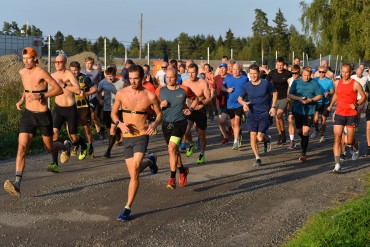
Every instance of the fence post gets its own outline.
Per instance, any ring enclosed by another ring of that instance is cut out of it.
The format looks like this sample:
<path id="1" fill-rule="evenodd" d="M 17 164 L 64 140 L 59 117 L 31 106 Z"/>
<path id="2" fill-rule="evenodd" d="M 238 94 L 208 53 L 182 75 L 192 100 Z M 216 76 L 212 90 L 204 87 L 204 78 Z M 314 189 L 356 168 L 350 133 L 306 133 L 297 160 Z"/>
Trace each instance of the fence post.
<path id="1" fill-rule="evenodd" d="M 263 64 L 264 56 L 264 50 L 262 46 L 261 53 L 261 66 Z"/>
<path id="2" fill-rule="evenodd" d="M 303 68 L 305 65 L 305 53 L 303 51 Z"/>
<path id="3" fill-rule="evenodd" d="M 180 60 L 180 44 L 178 44 L 178 60 Z"/>
<path id="4" fill-rule="evenodd" d="M 337 55 L 336 60 L 335 73 L 336 76 L 337 74 L 337 69 L 338 63 L 339 55 Z"/>
<path id="5" fill-rule="evenodd" d="M 104 64 L 105 70 L 107 67 L 107 54 L 106 41 L 106 37 L 104 37 L 104 62 L 105 66 Z"/>
<path id="6" fill-rule="evenodd" d="M 233 49 L 231 49 L 231 56 L 230 56 L 232 60 L 233 58 Z"/>
<path id="7" fill-rule="evenodd" d="M 207 46 L 207 62 L 209 65 L 210 57 L 209 46 L 208 48 Z"/>
<path id="8" fill-rule="evenodd" d="M 307 66 L 311 66 L 309 64 L 308 54 L 306 54 L 307 62 Z"/>
<path id="9" fill-rule="evenodd" d="M 51 35 L 49 35 L 48 38 L 48 72 L 51 73 Z M 50 96 L 48 99 L 48 107 L 50 110 Z"/>
<path id="10" fill-rule="evenodd" d="M 149 67 L 150 65 L 150 45 L 148 41 L 147 48 L 147 54 L 148 60 L 147 60 Z"/>

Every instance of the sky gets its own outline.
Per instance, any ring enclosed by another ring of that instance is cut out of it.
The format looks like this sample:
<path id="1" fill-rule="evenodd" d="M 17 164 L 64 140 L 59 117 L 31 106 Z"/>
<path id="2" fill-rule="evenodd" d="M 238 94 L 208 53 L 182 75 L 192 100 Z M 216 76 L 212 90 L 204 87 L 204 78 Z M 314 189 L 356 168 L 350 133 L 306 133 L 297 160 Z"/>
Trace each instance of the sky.
<path id="1" fill-rule="evenodd" d="M 0 10 L 0 21 L 1 29 L 4 22 L 16 21 L 21 28 L 26 22 L 41 29 L 44 35 L 50 35 L 54 36 L 57 31 L 61 31 L 65 35 L 72 35 L 76 38 L 96 39 L 100 36 L 111 38 L 115 37 L 126 45 L 130 43 L 135 35 L 139 38 L 140 32 L 140 15 L 143 14 L 143 43 L 153 40 L 157 40 L 161 37 L 167 40 L 171 40 L 177 37 L 182 31 L 191 35 L 203 34 L 212 35 L 217 39 L 221 34 L 223 38 L 230 27 L 235 37 L 245 37 L 253 35 L 251 29 L 255 16 L 254 10 L 258 8 L 266 13 L 270 27 L 274 25 L 273 20 L 279 7 L 287 20 L 288 27 L 293 24 L 300 32 L 302 27 L 299 21 L 301 10 L 299 4 L 300 0 L 233 0 L 229 1 L 221 0 L 187 0 L 183 1 L 157 0 L 107 0 L 103 1 L 69 0 L 37 0 L 32 2 L 24 0 L 3 1 Z M 305 0 L 307 4 L 313 0 Z"/>

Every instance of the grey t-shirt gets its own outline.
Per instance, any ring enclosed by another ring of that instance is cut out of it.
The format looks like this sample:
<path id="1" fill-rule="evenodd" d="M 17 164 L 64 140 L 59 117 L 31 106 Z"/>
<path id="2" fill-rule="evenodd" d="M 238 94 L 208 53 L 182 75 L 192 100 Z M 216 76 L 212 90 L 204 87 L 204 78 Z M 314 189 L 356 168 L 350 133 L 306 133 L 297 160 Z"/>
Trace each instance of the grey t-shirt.
<path id="1" fill-rule="evenodd" d="M 96 85 L 98 85 L 99 81 L 98 79 L 99 75 L 99 71 L 97 70 L 93 70 L 90 72 L 86 71 L 86 68 L 82 68 L 80 72 L 90 78 L 92 82 Z"/>
<path id="2" fill-rule="evenodd" d="M 99 93 L 103 91 L 104 91 L 104 101 L 103 110 L 106 111 L 111 111 L 112 109 L 112 105 L 114 104 L 115 98 L 115 94 L 116 94 L 118 90 L 122 89 L 124 86 L 124 82 L 121 80 L 117 80 L 113 83 L 109 82 L 105 79 L 104 79 L 99 83 L 98 87 L 98 91 Z"/>

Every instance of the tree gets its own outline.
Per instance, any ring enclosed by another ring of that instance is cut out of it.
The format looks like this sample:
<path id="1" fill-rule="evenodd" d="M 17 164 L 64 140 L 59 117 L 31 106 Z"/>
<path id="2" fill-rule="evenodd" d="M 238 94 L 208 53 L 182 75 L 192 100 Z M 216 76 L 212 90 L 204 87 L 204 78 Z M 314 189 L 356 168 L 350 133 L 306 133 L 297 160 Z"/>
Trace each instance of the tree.
<path id="1" fill-rule="evenodd" d="M 118 40 L 114 37 L 113 37 L 110 43 L 109 49 L 112 54 L 115 55 L 123 55 L 125 52 L 125 48 L 123 44 L 118 42 Z"/>
<path id="2" fill-rule="evenodd" d="M 181 32 L 177 39 L 177 40 L 180 45 L 180 57 L 186 58 L 190 58 L 190 50 L 191 42 L 190 38 L 187 33 Z"/>
<path id="3" fill-rule="evenodd" d="M 94 53 L 98 55 L 99 56 L 103 56 L 104 54 L 104 39 L 101 35 L 97 40 L 94 45 Z"/>
<path id="4" fill-rule="evenodd" d="M 370 59 L 370 41 L 369 37 L 370 27 L 370 19 L 368 15 L 370 12 L 370 4 L 369 0 L 353 0 L 349 1 L 331 0 L 313 0 L 309 5 L 304 2 L 300 3 L 302 10 L 302 14 L 300 19 L 304 30 L 307 36 L 312 36 L 314 43 L 318 45 L 318 53 L 327 53 L 343 55 L 345 60 L 353 61 L 359 58 L 364 59 Z"/>
<path id="5" fill-rule="evenodd" d="M 230 28 L 229 28 L 227 32 L 226 32 L 224 44 L 225 44 L 226 48 L 231 49 L 235 48 L 234 47 L 234 42 L 235 40 L 234 35 Z"/>
<path id="6" fill-rule="evenodd" d="M 302 59 L 302 54 L 304 51 L 306 55 L 307 53 L 309 57 L 314 57 L 316 56 L 315 51 L 316 50 L 312 42 L 303 35 L 299 33 L 295 26 L 291 25 L 289 29 L 289 38 L 290 52 L 295 52 L 294 56 L 296 57 L 300 57 Z"/>
<path id="7" fill-rule="evenodd" d="M 206 40 L 205 38 L 204 46 L 206 50 L 208 46 L 210 51 L 210 56 L 212 56 L 216 48 L 216 42 L 215 38 L 211 35 L 207 35 Z"/>
<path id="8" fill-rule="evenodd" d="M 62 50 L 63 48 L 64 36 L 59 30 L 54 36 L 54 42 L 53 42 L 54 44 L 52 48 L 54 49 L 52 49 L 55 53 L 58 50 Z"/>
<path id="9" fill-rule="evenodd" d="M 252 57 L 256 58 L 261 57 L 262 59 L 262 51 L 263 53 L 265 58 L 267 55 L 268 51 L 271 51 L 270 42 L 268 42 L 271 34 L 271 28 L 268 23 L 268 21 L 267 14 L 260 9 L 255 9 L 255 20 L 252 25 L 253 37 L 251 40 L 251 45 L 252 49 L 248 51 Z M 261 63 L 262 61 L 257 60 Z M 247 50 L 244 51 L 247 52 Z"/>
<path id="10" fill-rule="evenodd" d="M 129 55 L 131 57 L 138 57 L 139 55 L 140 44 L 138 39 L 137 36 L 135 36 L 132 41 L 130 46 Z"/>
<path id="11" fill-rule="evenodd" d="M 273 49 L 274 51 L 278 51 L 278 56 L 288 57 L 289 49 L 288 35 L 288 31 L 285 17 L 279 8 L 278 12 L 277 12 L 274 20 L 272 21 L 275 23 L 275 27 L 272 29 L 273 31 L 272 35 L 274 39 L 273 44 Z"/>
<path id="12" fill-rule="evenodd" d="M 11 35 L 11 24 L 7 22 L 4 22 L 3 26 L 2 33 L 6 35 Z"/>
<path id="13" fill-rule="evenodd" d="M 252 25 L 253 36 L 256 36 L 263 37 L 269 34 L 271 28 L 268 24 L 268 21 L 267 14 L 260 9 L 255 9 L 255 20 Z"/>
<path id="14" fill-rule="evenodd" d="M 74 55 L 78 52 L 76 48 L 76 42 L 73 36 L 71 35 L 67 35 L 69 36 L 66 36 L 64 41 L 63 44 L 63 50 L 66 54 L 70 55 Z"/>
<path id="15" fill-rule="evenodd" d="M 11 25 L 10 23 L 11 29 L 11 33 L 14 35 L 20 35 L 20 30 L 17 23 L 14 21 L 12 21 Z"/>

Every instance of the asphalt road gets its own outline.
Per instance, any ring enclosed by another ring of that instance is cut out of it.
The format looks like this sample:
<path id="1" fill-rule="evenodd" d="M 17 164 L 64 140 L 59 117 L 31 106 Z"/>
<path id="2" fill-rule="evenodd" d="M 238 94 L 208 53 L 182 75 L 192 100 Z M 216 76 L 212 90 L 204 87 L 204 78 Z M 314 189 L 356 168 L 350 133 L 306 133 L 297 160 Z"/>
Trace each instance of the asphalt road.
<path id="1" fill-rule="evenodd" d="M 209 124 L 207 142 L 206 163 L 202 165 L 195 164 L 199 152 L 194 153 L 192 157 L 183 157 L 183 161 L 190 169 L 187 186 L 171 190 L 164 188 L 170 175 L 166 148 L 161 132 L 150 140 L 149 151 L 158 154 L 159 173 L 155 175 L 146 170 L 141 174 L 139 191 L 132 209 L 132 220 L 128 222 L 119 222 L 115 221 L 125 204 L 129 179 L 121 147 L 114 146 L 110 160 L 103 157 L 108 141 L 96 141 L 94 145 L 96 158 L 79 161 L 74 156 L 67 164 L 61 165 L 61 173 L 53 174 L 45 170 L 52 158 L 48 153 L 27 158 L 27 165 L 22 184 L 22 196 L 18 199 L 12 197 L 3 190 L 0 190 L 0 238 L 3 246 L 278 246 L 289 238 L 312 214 L 333 206 L 357 195 L 363 191 L 363 176 L 370 171 L 368 158 L 362 156 L 356 161 L 348 160 L 342 163 L 345 173 L 338 175 L 331 173 L 334 165 L 332 153 L 332 137 L 328 136 L 325 143 L 318 143 L 318 139 L 310 140 L 308 160 L 305 164 L 298 161 L 300 150 L 288 151 L 286 146 L 276 147 L 276 128 L 269 129 L 273 139 L 273 148 L 271 152 L 262 156 L 263 167 L 253 167 L 254 158 L 250 149 L 248 135 L 244 134 L 243 146 L 240 151 L 231 150 L 232 144 L 224 145 L 218 144 L 221 140 L 216 124 Z M 15 169 L 14 160 L 0 162 L 0 183 L 14 177 Z M 362 145 L 360 150 L 366 149 L 364 130 L 366 126 L 362 125 L 358 134 Z M 328 126 L 328 134 L 332 134 L 332 127 Z"/>

